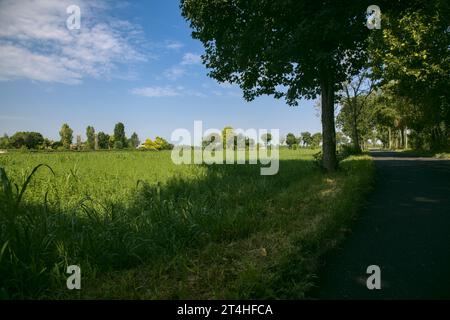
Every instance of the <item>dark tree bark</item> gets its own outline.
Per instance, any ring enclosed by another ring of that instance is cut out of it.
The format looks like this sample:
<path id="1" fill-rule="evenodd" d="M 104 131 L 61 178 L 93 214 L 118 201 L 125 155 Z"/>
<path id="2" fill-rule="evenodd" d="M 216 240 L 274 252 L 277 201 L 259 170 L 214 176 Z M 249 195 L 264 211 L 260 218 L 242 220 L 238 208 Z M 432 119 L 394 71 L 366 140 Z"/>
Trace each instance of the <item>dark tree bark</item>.
<path id="1" fill-rule="evenodd" d="M 338 163 L 336 155 L 336 143 L 335 126 L 334 103 L 334 98 L 335 94 L 334 89 L 334 83 L 326 77 L 323 77 L 321 83 L 321 102 L 322 107 L 321 114 L 322 127 L 323 141 L 322 147 L 323 157 L 323 167 L 329 172 L 333 172 L 337 169 Z"/>

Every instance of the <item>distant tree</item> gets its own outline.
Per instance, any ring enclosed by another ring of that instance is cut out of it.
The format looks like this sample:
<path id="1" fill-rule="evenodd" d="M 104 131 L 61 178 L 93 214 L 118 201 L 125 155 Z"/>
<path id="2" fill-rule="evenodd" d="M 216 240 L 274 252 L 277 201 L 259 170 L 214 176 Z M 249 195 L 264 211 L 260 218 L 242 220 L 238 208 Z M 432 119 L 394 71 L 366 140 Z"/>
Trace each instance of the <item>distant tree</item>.
<path id="1" fill-rule="evenodd" d="M 322 142 L 322 134 L 320 133 L 316 133 L 312 135 L 312 141 L 311 146 L 314 148 L 318 148 Z"/>
<path id="2" fill-rule="evenodd" d="M 83 146 L 81 135 L 77 135 L 76 140 L 76 147 L 77 151 L 81 151 L 82 149 L 82 144 Z"/>
<path id="3" fill-rule="evenodd" d="M 337 145 L 345 145 L 349 143 L 349 141 L 348 137 L 341 132 L 339 131 L 340 132 L 336 132 L 336 141 Z"/>
<path id="4" fill-rule="evenodd" d="M 94 127 L 90 126 L 88 126 L 86 130 L 87 142 L 86 140 L 87 147 L 88 149 L 93 150 L 95 149 L 95 131 Z"/>
<path id="5" fill-rule="evenodd" d="M 45 138 L 41 146 L 43 150 L 44 149 L 51 149 L 53 144 L 54 144 L 54 141 L 53 141 L 49 139 Z"/>
<path id="6" fill-rule="evenodd" d="M 286 137 L 286 144 L 288 145 L 289 149 L 292 149 L 293 146 L 297 144 L 298 140 L 297 139 L 293 133 L 288 133 Z"/>
<path id="7" fill-rule="evenodd" d="M 235 146 L 235 140 L 236 136 L 234 130 L 231 126 L 226 126 L 222 131 L 222 136 L 223 148 L 226 149 L 234 148 Z"/>
<path id="8" fill-rule="evenodd" d="M 42 135 L 40 133 L 34 132 L 17 132 L 9 140 L 11 145 L 15 148 L 20 148 L 25 147 L 29 149 L 36 149 L 44 143 L 44 139 Z"/>
<path id="9" fill-rule="evenodd" d="M 255 147 L 255 140 L 251 138 L 247 137 L 246 136 L 245 141 L 246 148 L 251 149 Z"/>
<path id="10" fill-rule="evenodd" d="M 9 138 L 7 134 L 4 134 L 4 136 L 0 138 L 0 149 L 7 149 L 11 147 L 10 139 Z"/>
<path id="11" fill-rule="evenodd" d="M 63 124 L 59 133 L 61 138 L 61 143 L 65 150 L 66 149 L 70 149 L 70 145 L 72 144 L 73 138 L 73 131 L 69 126 L 67 123 Z"/>
<path id="12" fill-rule="evenodd" d="M 345 122 L 345 126 L 349 128 L 351 133 L 353 148 L 356 153 L 361 152 L 361 145 L 360 140 L 362 139 L 360 129 L 360 123 L 363 121 L 368 122 L 367 115 L 369 106 L 368 99 L 374 88 L 374 83 L 371 78 L 370 74 L 368 70 L 363 70 L 351 81 L 344 82 L 342 85 L 342 92 L 340 98 L 341 105 L 342 105 L 340 121 L 341 125 Z"/>
<path id="13" fill-rule="evenodd" d="M 202 143 L 202 147 L 204 148 L 212 144 L 214 145 L 219 143 L 221 142 L 221 138 L 220 134 L 216 133 L 212 133 L 207 136 L 203 138 Z"/>
<path id="14" fill-rule="evenodd" d="M 271 133 L 266 133 L 261 136 L 261 140 L 265 143 L 266 147 L 269 145 L 272 139 L 272 137 Z"/>
<path id="15" fill-rule="evenodd" d="M 312 143 L 312 136 L 310 132 L 306 131 L 301 133 L 301 137 L 303 145 L 303 146 L 308 147 L 310 147 Z"/>
<path id="16" fill-rule="evenodd" d="M 140 149 L 146 150 L 150 150 L 157 151 L 158 149 L 158 145 L 151 139 L 149 138 L 145 140 L 145 141 Z"/>
<path id="17" fill-rule="evenodd" d="M 156 137 L 154 142 L 158 150 L 170 150 L 172 145 L 167 142 L 166 140 L 160 137 Z"/>
<path id="18" fill-rule="evenodd" d="M 101 149 L 109 149 L 109 143 L 110 137 L 109 135 L 104 133 L 105 132 L 100 132 L 97 134 L 98 146 Z"/>
<path id="19" fill-rule="evenodd" d="M 61 148 L 63 148 L 63 146 L 61 142 L 62 141 L 56 141 L 52 143 L 51 148 L 55 150 L 57 150 Z"/>
<path id="20" fill-rule="evenodd" d="M 140 141 L 138 136 L 137 133 L 134 132 L 131 136 L 129 140 L 129 144 L 130 148 L 134 148 L 134 149 L 138 147 L 140 145 Z"/>
<path id="21" fill-rule="evenodd" d="M 114 147 L 115 142 L 115 138 L 114 135 L 110 135 L 112 136 L 109 136 L 109 140 L 108 145 L 109 143 L 109 149 L 113 149 Z"/>
<path id="22" fill-rule="evenodd" d="M 114 141 L 114 147 L 112 148 L 116 149 L 121 150 L 119 149 L 124 149 L 125 147 L 122 141 Z"/>
<path id="23" fill-rule="evenodd" d="M 120 122 L 116 124 L 114 130 L 114 148 L 117 149 L 122 149 L 126 147 L 127 145 L 127 139 L 125 133 L 125 128 L 123 123 Z"/>

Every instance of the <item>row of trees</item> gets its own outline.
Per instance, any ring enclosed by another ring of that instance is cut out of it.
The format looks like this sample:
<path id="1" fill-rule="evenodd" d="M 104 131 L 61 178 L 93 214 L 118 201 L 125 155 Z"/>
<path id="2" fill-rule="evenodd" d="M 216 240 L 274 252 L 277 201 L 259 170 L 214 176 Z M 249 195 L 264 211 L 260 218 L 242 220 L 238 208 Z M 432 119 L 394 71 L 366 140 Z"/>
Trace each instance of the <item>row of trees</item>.
<path id="1" fill-rule="evenodd" d="M 383 108 L 373 118 L 380 137 L 390 132 L 390 142 L 410 129 L 418 147 L 436 148 L 448 146 L 450 142 L 450 70 L 449 39 L 450 3 L 446 0 L 421 0 L 401 1 L 381 0 L 377 2 L 382 14 L 381 29 L 368 28 L 377 17 L 373 12 L 368 14 L 367 9 L 372 4 L 370 0 L 334 1 L 282 1 L 262 0 L 254 2 L 242 1 L 226 1 L 182 0 L 181 5 L 182 13 L 192 28 L 192 37 L 202 42 L 205 52 L 202 58 L 209 71 L 209 75 L 218 81 L 236 84 L 242 89 L 244 98 L 250 101 L 261 95 L 273 95 L 276 99 L 285 98 L 288 105 L 295 106 L 302 99 L 314 99 L 321 95 L 321 106 L 323 165 L 329 172 L 337 169 L 335 105 L 340 102 L 339 92 L 343 93 L 341 102 L 348 110 L 341 117 L 343 131 L 351 136 L 354 146 L 361 149 L 360 134 L 355 128 L 362 125 L 358 120 L 366 119 L 360 106 L 368 99 L 346 96 L 345 84 L 351 82 L 365 70 L 369 70 L 382 93 Z M 370 91 L 362 95 L 371 96 Z"/>
<path id="2" fill-rule="evenodd" d="M 115 126 L 113 134 L 108 134 L 100 131 L 97 134 L 93 126 L 86 127 L 86 141 L 82 141 L 81 135 L 76 135 L 74 144 L 74 135 L 73 131 L 67 123 L 63 124 L 59 132 L 60 140 L 56 141 L 44 138 L 42 134 L 35 132 L 18 132 L 10 137 L 5 134 L 0 140 L 0 149 L 21 149 L 62 150 L 106 150 L 114 149 L 118 150 L 125 149 L 136 149 L 141 145 L 138 135 L 134 132 L 129 139 L 125 133 L 125 128 L 124 124 L 119 122 Z M 157 150 L 173 148 L 174 147 L 161 137 L 157 137 L 154 141 L 147 139 L 140 149 Z"/>
<path id="3" fill-rule="evenodd" d="M 259 145 L 253 138 L 247 137 L 240 133 L 237 135 L 232 127 L 229 126 L 224 128 L 220 134 L 210 134 L 202 139 L 202 146 L 206 147 L 212 144 L 218 144 L 222 142 L 223 148 L 228 148 L 235 149 L 239 146 L 245 146 L 247 148 L 251 148 Z M 313 148 L 319 148 L 322 143 L 322 133 L 316 133 L 312 134 L 306 131 L 301 133 L 297 138 L 293 133 L 289 133 L 279 142 L 281 145 L 286 144 L 290 149 L 294 149 L 298 147 Z M 269 147 L 273 138 L 271 133 L 263 133 L 260 138 L 265 147 Z M 348 144 L 349 140 L 343 133 L 339 132 L 337 134 L 338 145 Z"/>

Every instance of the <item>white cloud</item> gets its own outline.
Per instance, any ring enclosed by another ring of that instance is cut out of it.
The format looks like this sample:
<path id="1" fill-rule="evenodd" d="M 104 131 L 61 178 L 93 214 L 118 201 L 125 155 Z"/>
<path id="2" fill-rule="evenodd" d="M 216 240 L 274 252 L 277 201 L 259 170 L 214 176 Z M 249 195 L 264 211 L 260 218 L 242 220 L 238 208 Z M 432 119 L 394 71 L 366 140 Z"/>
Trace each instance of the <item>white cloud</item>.
<path id="1" fill-rule="evenodd" d="M 193 90 L 188 89 L 182 86 L 173 87 L 171 86 L 163 86 L 165 87 L 157 86 L 153 86 L 149 87 L 137 88 L 131 90 L 131 93 L 137 95 L 147 97 L 155 98 L 166 97 L 185 96 L 206 97 L 206 95 L 200 92 Z"/>
<path id="2" fill-rule="evenodd" d="M 202 60 L 201 61 L 201 56 L 196 54 L 191 53 L 187 53 L 183 56 L 181 64 L 184 65 L 190 65 L 197 64 L 201 64 Z"/>
<path id="3" fill-rule="evenodd" d="M 182 48 L 184 45 L 180 42 L 176 41 L 172 41 L 168 40 L 165 43 L 165 47 L 168 49 L 174 50 L 178 50 Z"/>
<path id="4" fill-rule="evenodd" d="M 131 91 L 133 94 L 142 96 L 147 97 L 170 97 L 177 96 L 181 95 L 177 92 L 177 90 L 168 86 L 164 87 L 156 86 L 152 87 L 136 88 Z"/>
<path id="5" fill-rule="evenodd" d="M 80 0 L 53 0 L 39 1 L 25 0 L 19 1 L 5 0 L 0 2 L 0 80 L 30 79 L 30 80 L 71 84 L 80 83 L 86 76 L 97 77 L 109 76 L 122 66 L 132 62 L 145 61 L 146 57 L 139 52 L 140 29 L 129 22 L 111 18 L 108 13 L 109 6 L 101 0 L 92 1 Z M 66 8 L 73 3 L 81 7 L 81 29 L 71 31 L 66 28 L 66 21 L 69 16 L 66 12 Z"/>
<path id="6" fill-rule="evenodd" d="M 165 71 L 164 74 L 165 77 L 170 80 L 176 80 L 187 74 L 187 73 L 185 69 L 179 66 L 173 66 Z"/>

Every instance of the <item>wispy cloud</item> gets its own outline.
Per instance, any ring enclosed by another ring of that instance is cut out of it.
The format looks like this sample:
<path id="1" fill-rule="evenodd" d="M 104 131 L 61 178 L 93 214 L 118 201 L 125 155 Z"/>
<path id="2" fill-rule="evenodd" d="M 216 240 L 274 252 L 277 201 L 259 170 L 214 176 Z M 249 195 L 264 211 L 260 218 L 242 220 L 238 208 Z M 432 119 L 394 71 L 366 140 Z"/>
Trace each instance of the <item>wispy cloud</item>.
<path id="1" fill-rule="evenodd" d="M 180 96 L 179 92 L 175 89 L 171 87 L 167 86 L 166 87 L 154 86 L 155 87 L 150 87 L 138 88 L 132 89 L 131 92 L 136 95 L 147 97 L 167 97 Z"/>
<path id="2" fill-rule="evenodd" d="M 5 0 L 0 2 L 0 80 L 28 79 L 38 81 L 72 84 L 80 83 L 86 77 L 108 77 L 122 66 L 139 61 L 144 61 L 148 58 L 141 53 L 139 47 L 141 29 L 129 22 L 110 17 L 108 10 L 109 6 L 102 0 L 87 1 L 83 0 L 55 0 L 39 1 L 25 0 L 19 1 Z M 66 12 L 66 8 L 73 4 L 79 5 L 81 9 L 81 30 L 70 30 L 66 29 L 66 21 L 69 16 Z"/>
<path id="3" fill-rule="evenodd" d="M 170 68 L 166 70 L 165 69 L 164 75 L 167 79 L 172 80 L 176 80 L 182 77 L 187 74 L 186 70 L 183 68 L 179 66 L 174 66 Z"/>
<path id="4" fill-rule="evenodd" d="M 187 96 L 202 97 L 206 97 L 205 94 L 195 90 L 188 89 L 182 86 L 172 87 L 174 86 L 149 86 L 151 87 L 136 88 L 131 90 L 132 94 L 141 96 L 145 97 L 156 98 L 166 97 Z"/>
<path id="5" fill-rule="evenodd" d="M 196 54 L 190 53 L 185 53 L 182 59 L 181 65 L 188 65 L 201 64 L 201 56 Z"/>
<path id="6" fill-rule="evenodd" d="M 178 50 L 182 48 L 184 46 L 181 42 L 177 41 L 167 40 L 165 43 L 165 47 L 168 49 L 174 50 Z"/>

